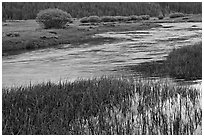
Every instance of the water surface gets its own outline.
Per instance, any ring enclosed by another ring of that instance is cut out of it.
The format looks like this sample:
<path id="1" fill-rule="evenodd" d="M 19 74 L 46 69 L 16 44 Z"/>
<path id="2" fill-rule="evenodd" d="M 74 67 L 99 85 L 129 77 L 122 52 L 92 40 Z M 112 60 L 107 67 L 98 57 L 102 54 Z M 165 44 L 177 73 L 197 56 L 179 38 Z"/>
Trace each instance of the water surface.
<path id="1" fill-rule="evenodd" d="M 3 79 L 2 81 L 3 87 L 8 86 L 8 87 L 13 86 L 28 85 L 30 82 L 34 84 L 45 82 L 50 80 L 54 82 L 65 79 L 70 81 L 75 80 L 79 78 L 89 78 L 96 77 L 104 75 L 124 75 L 128 72 L 120 71 L 116 68 L 131 65 L 135 65 L 139 63 L 152 61 L 155 60 L 161 60 L 165 58 L 172 49 L 181 47 L 187 45 L 193 44 L 202 40 L 202 23 L 162 23 L 163 27 L 159 28 L 153 28 L 148 30 L 144 30 L 119 32 L 109 32 L 95 35 L 94 37 L 111 37 L 125 40 L 116 42 L 100 44 L 98 45 L 90 45 L 86 43 L 76 48 L 71 48 L 71 45 L 65 45 L 59 48 L 54 48 L 42 49 L 28 52 L 16 55 L 7 56 L 3 57 L 2 66 L 2 75 Z"/>

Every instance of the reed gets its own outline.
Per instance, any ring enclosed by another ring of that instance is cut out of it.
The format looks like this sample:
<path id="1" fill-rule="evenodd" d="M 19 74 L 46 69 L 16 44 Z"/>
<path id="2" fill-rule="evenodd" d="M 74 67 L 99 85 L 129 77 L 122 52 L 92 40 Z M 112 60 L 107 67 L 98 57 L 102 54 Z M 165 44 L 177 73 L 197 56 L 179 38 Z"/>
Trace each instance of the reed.
<path id="1" fill-rule="evenodd" d="M 34 135 L 56 134 L 60 135 L 67 134 L 67 135 L 71 134 L 84 135 L 88 134 L 97 135 L 132 134 L 140 135 L 145 134 L 151 135 L 158 134 L 166 135 L 179 134 L 193 134 L 197 127 L 201 126 L 202 113 L 200 95 L 200 91 L 189 87 L 181 87 L 169 84 L 169 82 L 147 80 L 141 79 L 133 79 L 108 77 L 104 76 L 104 77 L 85 80 L 81 79 L 74 82 L 60 82 L 56 84 L 49 82 L 36 85 L 30 85 L 26 87 L 6 88 L 2 88 L 2 134 L 36 134 Z"/>

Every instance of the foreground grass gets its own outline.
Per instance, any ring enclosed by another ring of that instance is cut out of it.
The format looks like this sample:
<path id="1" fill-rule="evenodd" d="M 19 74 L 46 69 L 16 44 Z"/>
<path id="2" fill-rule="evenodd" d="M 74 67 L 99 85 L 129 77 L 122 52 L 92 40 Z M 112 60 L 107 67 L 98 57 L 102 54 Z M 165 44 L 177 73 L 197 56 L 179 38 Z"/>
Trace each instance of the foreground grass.
<path id="1" fill-rule="evenodd" d="M 4 88 L 2 94 L 2 133 L 6 134 L 76 134 L 150 134 L 198 134 L 194 132 L 198 127 L 202 127 L 201 124 L 202 114 L 200 98 L 201 98 L 200 92 L 195 89 L 187 87 L 176 87 L 178 86 L 168 84 L 168 82 L 144 80 L 139 79 L 135 80 L 120 78 L 103 77 L 98 79 L 86 80 L 80 80 L 73 82 L 67 82 L 56 84 L 49 82 L 26 87 L 8 88 Z"/>
<path id="2" fill-rule="evenodd" d="M 161 61 L 156 61 L 145 63 L 143 63 L 137 66 L 130 66 L 129 68 L 134 71 L 139 72 L 147 76 L 168 76 L 179 79 L 190 80 L 202 79 L 202 43 L 198 43 L 194 45 L 185 46 L 181 48 L 177 49 L 175 49 L 171 52 L 169 54 L 166 59 L 167 60 Z"/>

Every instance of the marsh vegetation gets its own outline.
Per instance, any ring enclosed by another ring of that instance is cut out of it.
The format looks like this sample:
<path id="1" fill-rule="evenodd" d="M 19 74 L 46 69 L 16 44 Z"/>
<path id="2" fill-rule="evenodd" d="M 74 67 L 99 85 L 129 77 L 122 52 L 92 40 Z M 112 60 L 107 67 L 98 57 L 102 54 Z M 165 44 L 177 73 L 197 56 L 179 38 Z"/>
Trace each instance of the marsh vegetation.
<path id="1" fill-rule="evenodd" d="M 196 15 L 188 13 L 201 13 L 201 3 L 188 3 L 184 4 L 176 3 L 108 3 L 67 3 L 5 3 L 3 5 L 2 50 L 3 54 L 2 71 L 2 134 L 7 135 L 77 135 L 193 135 L 202 134 L 202 91 L 201 87 L 202 71 L 202 19 L 201 14 Z M 39 9 L 45 10 L 38 13 L 36 20 L 39 24 L 32 20 L 6 20 L 10 19 L 34 19 L 34 15 Z M 54 9 L 44 9 L 52 6 L 66 10 Z M 25 10 L 30 12 L 22 14 Z M 187 80 L 190 83 L 184 84 Z M 198 86 L 194 86 L 196 81 Z M 33 8 L 37 10 L 29 10 Z M 74 19 L 69 13 L 73 15 Z"/>
<path id="2" fill-rule="evenodd" d="M 185 46 L 181 48 L 177 49 L 175 49 L 169 53 L 169 54 L 166 58 L 166 60 L 149 62 L 145 62 L 135 66 L 128 66 L 127 69 L 130 69 L 137 72 L 141 72 L 143 75 L 150 76 L 170 77 L 180 79 L 189 80 L 193 80 L 202 79 L 202 43 L 196 43 L 195 45 L 191 45 Z"/>
<path id="3" fill-rule="evenodd" d="M 149 135 L 160 134 L 166 135 L 171 134 L 183 134 L 194 134 L 196 129 L 201 125 L 202 114 L 201 103 L 201 95 L 200 91 L 189 87 L 179 87 L 174 85 L 170 85 L 167 81 L 156 81 L 137 79 L 131 79 L 107 77 L 102 77 L 97 79 L 80 80 L 73 82 L 60 82 L 56 84 L 49 82 L 36 85 L 31 85 L 27 87 L 19 87 L 8 89 L 3 89 L 2 96 L 2 133 L 5 134 L 67 134 L 104 134 L 108 135 L 115 134 L 136 134 L 140 135 L 149 134 Z"/>

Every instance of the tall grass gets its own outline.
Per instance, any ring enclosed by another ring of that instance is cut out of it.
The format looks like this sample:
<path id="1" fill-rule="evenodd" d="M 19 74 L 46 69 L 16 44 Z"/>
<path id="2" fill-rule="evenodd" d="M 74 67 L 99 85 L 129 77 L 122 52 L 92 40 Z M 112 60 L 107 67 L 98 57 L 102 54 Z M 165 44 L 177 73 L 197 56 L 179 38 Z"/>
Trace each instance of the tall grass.
<path id="1" fill-rule="evenodd" d="M 135 80 L 122 78 L 102 77 L 101 78 L 85 80 L 80 80 L 73 82 L 60 82 L 56 84 L 49 82 L 36 85 L 31 85 L 27 87 L 3 88 L 2 97 L 2 133 L 5 134 L 67 134 L 104 134 L 108 135 L 117 134 L 151 134 L 193 134 L 197 127 L 201 125 L 202 113 L 200 105 L 200 92 L 194 89 L 187 87 L 178 87 L 167 82 L 137 79 Z"/>
<path id="2" fill-rule="evenodd" d="M 169 54 L 166 59 L 167 60 L 160 61 L 156 61 L 145 63 L 135 66 L 130 66 L 130 69 L 135 71 L 140 72 L 145 75 L 150 76 L 168 76 L 179 79 L 191 80 L 202 79 L 202 44 L 201 42 L 194 45 L 185 46 L 177 49 L 175 49 L 171 52 Z"/>
<path id="3" fill-rule="evenodd" d="M 167 58 L 168 68 L 169 74 L 174 77 L 182 78 L 190 80 L 193 79 L 201 79 L 202 77 L 202 44 L 200 41 L 200 43 L 193 45 L 186 46 L 172 51 Z"/>

